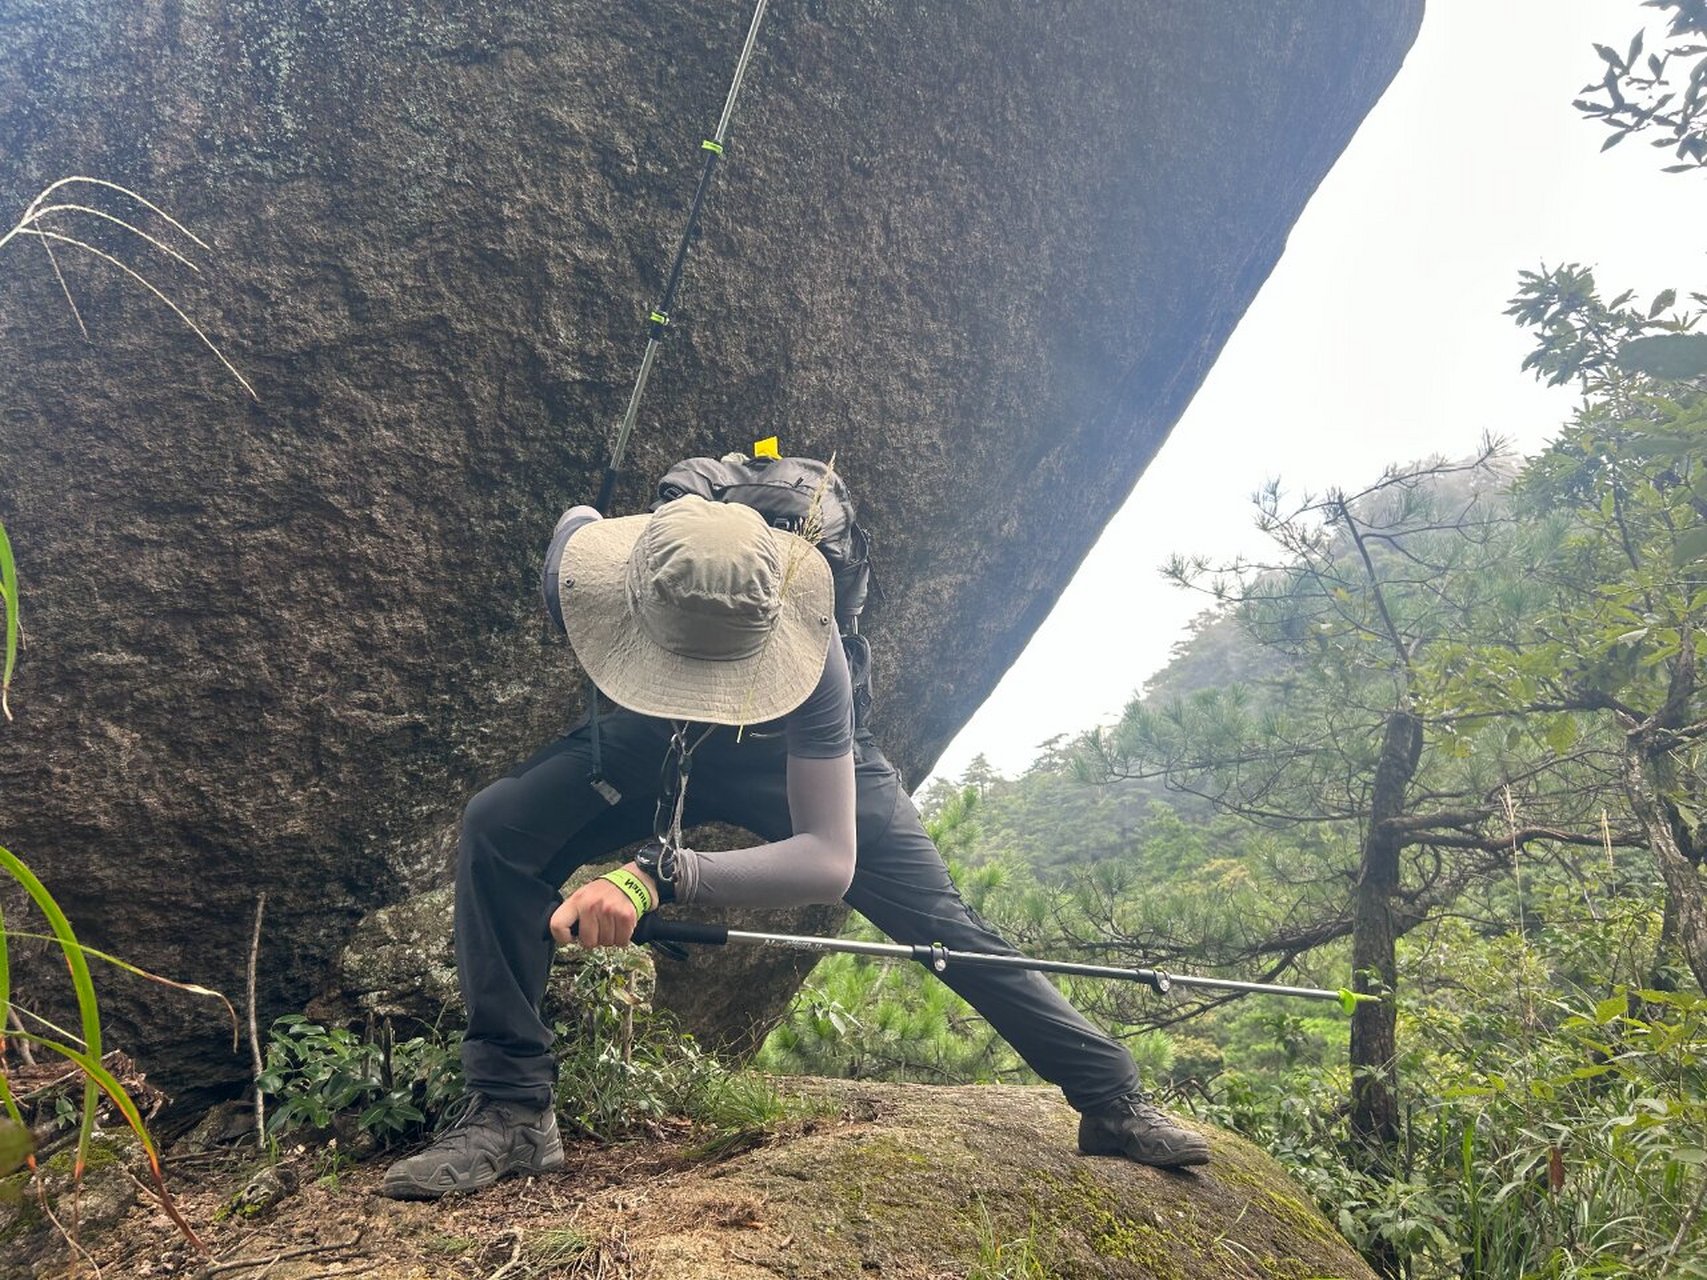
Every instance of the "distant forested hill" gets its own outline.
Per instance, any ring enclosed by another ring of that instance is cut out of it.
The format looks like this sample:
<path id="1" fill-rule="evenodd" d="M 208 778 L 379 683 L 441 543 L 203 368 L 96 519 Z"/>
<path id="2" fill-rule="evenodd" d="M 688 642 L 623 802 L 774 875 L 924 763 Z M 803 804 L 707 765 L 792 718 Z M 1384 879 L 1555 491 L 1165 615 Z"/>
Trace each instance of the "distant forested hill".
<path id="1" fill-rule="evenodd" d="M 1158 802 L 1172 811 L 1166 818 L 1205 828 L 1214 821 L 1216 811 L 1200 797 L 1168 788 L 1158 779 L 1125 779 L 1089 786 L 1074 754 L 1091 726 L 1063 727 L 1063 733 L 1045 743 L 1031 766 L 1019 778 L 1004 778 L 980 755 L 956 781 L 936 780 L 920 798 L 927 815 L 939 815 L 950 798 L 967 786 L 978 792 L 978 817 L 958 852 L 971 864 L 1008 857 L 1047 875 L 1117 854 L 1133 854 L 1135 842 L 1157 818 Z M 1173 646 L 1169 663 L 1134 688 L 1142 705 L 1155 711 L 1207 691 L 1241 687 L 1257 705 L 1285 697 L 1286 658 L 1256 642 L 1229 604 L 1211 604 L 1191 622 L 1187 635 Z M 1457 463 L 1422 472 L 1414 487 L 1382 491 L 1352 504 L 1363 518 L 1374 521 L 1393 514 L 1380 508 L 1407 501 L 1425 502 L 1447 513 L 1491 497 L 1484 488 L 1490 470 Z M 1328 541 L 1335 556 L 1353 551 L 1343 534 Z M 1403 556 L 1402 537 L 1376 555 Z M 1502 461 L 1491 470 L 1508 481 L 1514 468 Z"/>

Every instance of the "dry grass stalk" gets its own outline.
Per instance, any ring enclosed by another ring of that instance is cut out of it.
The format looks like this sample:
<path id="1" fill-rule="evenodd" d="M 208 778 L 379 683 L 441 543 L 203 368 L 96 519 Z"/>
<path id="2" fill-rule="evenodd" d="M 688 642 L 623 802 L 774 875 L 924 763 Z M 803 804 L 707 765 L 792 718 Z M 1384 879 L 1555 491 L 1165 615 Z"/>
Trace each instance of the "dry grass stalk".
<path id="1" fill-rule="evenodd" d="M 113 255 L 76 236 L 49 226 L 49 220 L 69 215 L 96 219 L 117 227 L 195 272 L 200 270 L 192 260 L 161 237 L 147 231 L 129 219 L 75 200 L 50 200 L 54 193 L 73 185 L 81 184 L 121 195 L 165 222 L 172 230 L 204 250 L 208 245 L 172 216 L 131 189 L 109 181 L 77 175 L 57 180 L 37 195 L 11 229 L 0 235 L 0 250 L 17 237 L 34 237 L 43 247 L 84 339 L 90 336 L 52 247 L 54 242 L 70 245 L 113 265 L 161 301 L 200 339 L 253 399 L 259 395 L 202 328 L 180 306 L 145 275 Z"/>

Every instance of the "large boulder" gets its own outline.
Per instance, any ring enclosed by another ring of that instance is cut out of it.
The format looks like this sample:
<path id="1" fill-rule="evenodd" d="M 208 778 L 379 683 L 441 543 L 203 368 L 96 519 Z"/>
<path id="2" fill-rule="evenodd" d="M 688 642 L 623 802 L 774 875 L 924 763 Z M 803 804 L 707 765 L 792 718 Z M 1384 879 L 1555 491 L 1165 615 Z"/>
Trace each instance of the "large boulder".
<path id="1" fill-rule="evenodd" d="M 1170 1172 L 1075 1152 L 1075 1117 L 1052 1088 L 778 1082 L 805 1116 L 752 1128 L 708 1148 L 669 1132 L 603 1153 L 588 1143 L 571 1143 L 566 1169 L 478 1194 L 426 1204 L 389 1201 L 375 1194 L 386 1160 L 341 1165 L 324 1177 L 325 1152 L 288 1152 L 278 1171 L 298 1189 L 259 1214 L 231 1213 L 230 1181 L 183 1189 L 182 1209 L 224 1264 L 285 1258 L 275 1275 L 359 1274 L 377 1280 L 497 1275 L 642 1275 L 658 1280 L 771 1280 L 778 1276 L 926 1280 L 962 1276 L 1048 1276 L 1066 1280 L 1374 1280 L 1374 1275 L 1276 1160 L 1232 1134 L 1201 1125 L 1214 1153 L 1207 1167 Z M 145 1201 L 114 1229 L 84 1235 L 85 1246 L 107 1275 L 121 1275 L 135 1258 L 158 1259 L 158 1274 L 193 1274 L 189 1248 Z M 55 1235 L 40 1230 L 22 1240 L 29 1249 L 63 1250 Z"/>
<path id="2" fill-rule="evenodd" d="M 445 879 L 447 837 L 468 794 L 563 727 L 580 701 L 578 674 L 540 623 L 534 587 L 543 542 L 560 507 L 593 492 L 638 364 L 641 343 L 745 29 L 746 15 L 719 0 L 494 5 L 454 0 L 11 0 L 0 12 L 0 208 L 16 212 L 53 179 L 82 173 L 125 184 L 174 213 L 208 242 L 195 276 L 112 224 L 64 211 L 50 225 L 136 266 L 197 321 L 256 389 L 251 398 L 158 299 L 96 255 L 60 241 L 54 256 L 90 338 L 85 342 L 43 246 L 20 237 L 0 251 L 0 514 L 17 548 L 28 640 L 0 738 L 0 839 L 35 865 L 92 943 L 165 973 L 241 993 L 255 896 L 268 893 L 259 996 L 263 1016 L 301 1005 L 362 912 Z M 779 433 L 787 452 L 836 457 L 874 534 L 882 593 L 869 612 L 884 746 L 916 781 L 1014 658 L 1162 441 L 1275 260 L 1304 202 L 1394 73 L 1420 22 L 1421 0 L 1276 5 L 1263 0 L 974 0 L 949 6 L 800 0 L 771 8 L 616 500 L 633 512 L 667 462 Z M 219 1084 L 248 1070 L 204 1005 L 120 978 L 106 986 L 109 1035 L 176 1087 Z M 75 195 L 189 247 L 115 192 L 85 187 Z"/>

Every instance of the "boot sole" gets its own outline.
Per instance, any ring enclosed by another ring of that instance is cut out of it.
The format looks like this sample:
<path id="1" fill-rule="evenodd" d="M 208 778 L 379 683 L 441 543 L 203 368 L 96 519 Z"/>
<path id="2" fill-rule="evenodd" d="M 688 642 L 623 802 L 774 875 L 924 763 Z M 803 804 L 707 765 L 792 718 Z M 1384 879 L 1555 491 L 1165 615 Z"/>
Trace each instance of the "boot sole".
<path id="1" fill-rule="evenodd" d="M 1211 1161 L 1210 1151 L 1188 1151 L 1166 1156 L 1143 1156 L 1134 1154 L 1121 1147 L 1099 1148 L 1095 1149 L 1081 1146 L 1081 1154 L 1090 1156 L 1123 1158 L 1149 1167 L 1169 1169 L 1205 1165 Z"/>
<path id="2" fill-rule="evenodd" d="M 1134 1151 L 1113 1135 L 1098 1132 L 1088 1124 L 1081 1127 L 1078 1144 L 1080 1152 L 1086 1155 L 1124 1158 L 1150 1167 L 1170 1169 L 1208 1164 L 1211 1159 L 1211 1150 L 1206 1142 L 1176 1150 L 1160 1149 L 1142 1155 Z"/>

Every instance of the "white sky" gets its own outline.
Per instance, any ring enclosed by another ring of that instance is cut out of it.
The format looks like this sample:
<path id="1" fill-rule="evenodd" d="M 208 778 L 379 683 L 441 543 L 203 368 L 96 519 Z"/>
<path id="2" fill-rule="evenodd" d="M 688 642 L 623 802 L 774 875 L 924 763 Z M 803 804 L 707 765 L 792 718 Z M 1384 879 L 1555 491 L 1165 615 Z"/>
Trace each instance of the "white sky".
<path id="1" fill-rule="evenodd" d="M 1163 583 L 1157 568 L 1172 551 L 1223 558 L 1264 548 L 1251 523 L 1251 493 L 1274 476 L 1293 491 L 1369 483 L 1390 462 L 1469 453 L 1488 431 L 1531 453 L 1567 418 L 1575 397 L 1518 371 L 1528 339 L 1502 312 L 1521 269 L 1574 260 L 1592 265 L 1606 296 L 1634 287 L 1643 302 L 1667 285 L 1707 292 L 1707 175 L 1660 173 L 1671 158 L 1638 135 L 1603 155 L 1604 130 L 1575 112 L 1570 101 L 1604 68 L 1590 42 L 1622 46 L 1655 14 L 1631 0 L 1430 0 L 1417 41 L 1400 71 L 1298 220 L 1283 257 L 1231 337 L 1204 385 L 1031 644 L 940 760 L 937 774 L 954 777 L 979 751 L 1010 776 L 1026 768 L 1042 740 L 1114 719 L 1137 687 L 1163 664 L 1203 600 Z"/>

